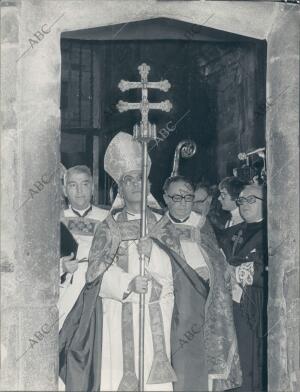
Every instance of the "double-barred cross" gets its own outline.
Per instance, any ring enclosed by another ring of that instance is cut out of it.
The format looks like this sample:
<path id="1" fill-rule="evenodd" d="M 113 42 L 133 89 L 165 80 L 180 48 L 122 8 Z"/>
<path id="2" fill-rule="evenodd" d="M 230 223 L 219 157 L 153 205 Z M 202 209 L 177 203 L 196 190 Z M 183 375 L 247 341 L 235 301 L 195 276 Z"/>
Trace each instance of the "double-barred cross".
<path id="1" fill-rule="evenodd" d="M 141 82 L 133 82 L 121 80 L 118 86 L 122 92 L 132 89 L 141 89 L 142 93 L 142 98 L 141 102 L 135 103 L 131 103 L 120 100 L 117 105 L 118 110 L 122 112 L 130 110 L 140 110 L 142 117 L 140 125 L 135 125 L 133 131 L 134 138 L 147 141 L 151 140 L 156 138 L 156 126 L 153 124 L 149 124 L 148 117 L 149 110 L 155 109 L 169 112 L 172 108 L 171 101 L 167 100 L 157 103 L 150 103 L 148 100 L 148 88 L 157 89 L 167 92 L 171 86 L 167 79 L 165 80 L 157 82 L 148 82 L 148 75 L 151 68 L 147 64 L 143 63 L 138 68 L 141 78 Z"/>

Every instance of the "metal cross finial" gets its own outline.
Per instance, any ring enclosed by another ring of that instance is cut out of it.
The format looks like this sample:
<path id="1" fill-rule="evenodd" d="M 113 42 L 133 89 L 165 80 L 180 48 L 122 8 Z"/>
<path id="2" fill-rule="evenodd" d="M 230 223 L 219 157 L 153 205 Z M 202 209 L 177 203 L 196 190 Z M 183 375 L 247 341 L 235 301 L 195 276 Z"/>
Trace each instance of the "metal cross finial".
<path id="1" fill-rule="evenodd" d="M 142 92 L 142 98 L 141 102 L 135 103 L 131 103 L 120 100 L 117 105 L 118 110 L 122 112 L 130 110 L 140 110 L 142 117 L 140 124 L 134 126 L 134 138 L 143 141 L 149 141 L 156 138 L 156 126 L 153 124 L 149 124 L 148 117 L 149 110 L 160 110 L 168 112 L 172 109 L 171 101 L 167 100 L 157 103 L 150 103 L 148 100 L 148 88 L 157 89 L 167 92 L 171 86 L 167 79 L 165 80 L 157 82 L 149 82 L 148 77 L 151 67 L 144 63 L 138 67 L 141 78 L 141 82 L 133 82 L 121 80 L 119 84 L 119 89 L 123 92 L 133 89 L 141 88 Z"/>

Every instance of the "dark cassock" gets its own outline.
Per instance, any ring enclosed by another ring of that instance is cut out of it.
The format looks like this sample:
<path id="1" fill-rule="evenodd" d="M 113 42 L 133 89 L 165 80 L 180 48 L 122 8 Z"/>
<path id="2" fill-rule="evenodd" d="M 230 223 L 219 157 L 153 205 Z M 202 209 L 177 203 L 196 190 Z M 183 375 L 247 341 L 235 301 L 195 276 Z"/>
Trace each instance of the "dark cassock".
<path id="1" fill-rule="evenodd" d="M 237 228 L 243 221 L 239 213 L 239 209 L 238 207 L 232 211 L 229 214 L 229 211 L 225 211 L 223 210 L 224 223 L 223 228 L 221 224 L 217 225 L 219 226 L 216 225 L 214 220 L 209 219 L 215 231 L 216 236 L 219 241 L 219 238 L 222 242 L 222 247 L 224 243 L 227 243 L 228 238 L 230 243 L 230 239 L 235 232 Z M 225 221 L 226 216 L 228 219 Z M 207 218 L 211 218 L 210 216 Z"/>
<path id="2" fill-rule="evenodd" d="M 210 286 L 186 261 L 178 232 L 170 220 L 155 213 L 147 208 L 147 219 L 148 236 L 152 239 L 151 253 L 146 265 L 149 283 L 146 295 L 145 330 L 145 391 L 179 390 L 175 383 L 179 383 L 183 391 L 200 390 L 202 384 L 208 390 L 221 391 L 239 386 L 241 379 L 236 338 L 234 330 L 231 299 L 224 285 L 224 269 L 218 248 L 203 231 L 201 236 L 192 231 L 186 233 L 187 237 L 196 235 L 205 252 L 210 271 Z M 139 295 L 128 289 L 130 283 L 139 273 L 139 256 L 137 245 L 140 235 L 140 214 L 130 210 L 124 194 L 125 207 L 115 213 L 112 211 L 105 220 L 98 225 L 91 248 L 85 286 L 60 331 L 60 376 L 65 382 L 67 391 L 78 390 L 91 391 L 104 390 L 137 391 L 138 379 Z M 141 173 L 141 145 L 133 140 L 129 134 L 119 133 L 112 141 L 105 155 L 105 169 L 117 182 L 124 181 L 124 174 Z M 187 366 L 178 368 L 180 361 L 186 361 Z"/>
<path id="3" fill-rule="evenodd" d="M 262 391 L 266 390 L 266 382 L 267 362 L 266 353 L 267 331 L 267 251 L 266 228 L 264 220 L 259 222 L 249 223 L 244 222 L 227 229 L 220 238 L 220 244 L 225 254 L 230 265 L 232 284 L 233 305 L 234 317 L 237 334 L 239 351 L 241 363 L 243 379 L 242 387 L 237 391 Z"/>

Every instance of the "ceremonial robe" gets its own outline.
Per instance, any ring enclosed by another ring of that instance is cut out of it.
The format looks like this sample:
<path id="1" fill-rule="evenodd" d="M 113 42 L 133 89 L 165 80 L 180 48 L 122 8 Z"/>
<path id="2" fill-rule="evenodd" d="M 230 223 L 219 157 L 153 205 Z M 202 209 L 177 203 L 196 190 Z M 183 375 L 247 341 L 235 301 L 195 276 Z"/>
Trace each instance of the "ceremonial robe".
<path id="1" fill-rule="evenodd" d="M 67 273 L 64 282 L 60 284 L 60 296 L 58 305 L 60 314 L 59 325 L 59 329 L 63 325 L 64 321 L 77 299 L 81 291 L 85 284 L 85 276 L 88 265 L 88 256 L 97 224 L 105 219 L 109 212 L 108 210 L 101 209 L 95 206 L 91 206 L 82 217 L 81 215 L 70 207 L 62 212 L 61 220 L 71 232 L 78 244 L 78 248 L 76 257 L 79 261 L 78 268 L 73 274 Z M 60 274 L 63 275 L 62 266 Z"/>
<path id="2" fill-rule="evenodd" d="M 138 234 L 136 230 L 139 226 L 140 214 L 127 214 L 120 212 L 115 217 L 121 236 L 121 240 L 113 264 L 104 274 L 99 295 L 102 299 L 103 315 L 101 377 L 100 391 L 131 390 L 137 386 L 138 362 L 139 312 L 139 294 L 132 293 L 123 298 L 130 282 L 135 276 L 139 275 L 140 265 L 139 255 L 137 250 L 136 241 Z M 172 377 L 166 382 L 158 382 L 159 377 L 154 373 L 162 370 L 157 362 L 157 370 L 154 361 L 158 360 L 156 351 L 163 349 L 168 363 L 170 358 L 170 332 L 174 298 L 173 291 L 172 270 L 170 260 L 166 253 L 153 242 L 150 259 L 145 261 L 147 272 L 152 278 L 148 286 L 148 291 L 145 297 L 146 308 L 145 315 L 145 345 L 144 349 L 145 385 L 145 391 L 155 391 L 172 390 Z M 96 237 L 90 256 L 91 263 L 97 255 L 99 250 L 99 243 Z M 160 216 L 152 213 L 149 217 L 153 225 Z M 153 374 L 157 381 L 153 384 L 149 383 L 151 368 Z M 157 339 L 162 340 L 158 345 Z M 134 226 L 130 224 L 131 220 Z"/>
<path id="3" fill-rule="evenodd" d="M 175 271 L 173 277 L 177 300 L 177 318 L 173 325 L 172 336 L 172 363 L 178 379 L 174 384 L 174 390 L 181 391 L 212 391 L 225 390 L 241 384 L 241 373 L 240 369 L 236 335 L 233 320 L 231 294 L 224 278 L 227 265 L 218 245 L 213 229 L 207 219 L 196 213 L 192 212 L 188 220 L 182 223 L 171 221 L 176 233 L 168 239 L 164 234 L 170 222 L 170 217 L 167 213 L 159 223 L 156 232 L 160 234 L 161 241 L 165 242 L 185 260 L 190 271 L 188 277 L 191 284 L 181 285 L 182 278 L 188 276 L 184 273 Z M 205 282 L 207 297 L 197 297 L 194 284 L 198 279 Z M 201 315 L 201 323 L 195 323 L 196 316 Z M 179 247 L 176 241 L 170 242 L 170 238 L 179 238 Z"/>
<path id="4" fill-rule="evenodd" d="M 231 309 L 225 293 L 224 283 L 219 282 L 222 270 L 212 272 L 211 284 L 216 285 L 215 290 L 211 290 L 207 299 L 207 285 L 194 269 L 185 261 L 177 231 L 167 217 L 156 223 L 152 213 L 148 212 L 148 231 L 155 245 L 169 257 L 170 265 L 165 258 L 166 284 L 162 284 L 161 276 L 155 274 L 155 263 L 159 271 L 162 266 L 159 259 L 153 261 L 152 273 L 154 280 L 149 291 L 150 298 L 147 311 L 150 317 L 147 338 L 153 347 L 152 354 L 148 347 L 148 357 L 146 361 L 145 388 L 159 391 L 162 384 L 165 389 L 171 389 L 171 382 L 177 383 L 177 376 L 170 363 L 169 343 L 173 350 L 180 342 L 182 331 L 196 333 L 199 327 L 205 322 L 205 338 L 211 341 L 207 344 L 206 357 L 209 376 L 208 383 L 210 390 L 225 390 L 240 384 L 240 374 Z M 119 390 L 135 390 L 137 385 L 136 371 L 137 359 L 133 345 L 137 344 L 134 330 L 126 328 L 127 320 L 134 320 L 133 312 L 124 309 L 130 301 L 123 300 L 115 301 L 122 309 L 121 320 L 119 308 L 115 320 L 118 325 L 118 340 L 121 334 L 122 346 L 115 347 L 112 341 L 112 333 L 110 341 L 111 347 L 104 347 L 104 337 L 109 332 L 105 324 L 113 315 L 109 308 L 111 304 L 105 305 L 106 298 L 101 297 L 101 292 L 111 289 L 105 284 L 105 274 L 118 267 L 124 270 L 116 274 L 120 287 L 119 294 L 123 292 L 129 280 L 124 269 L 124 250 L 121 239 L 136 240 L 139 236 L 139 221 L 117 222 L 110 214 L 105 221 L 99 225 L 92 246 L 87 274 L 87 282 L 74 307 L 68 316 L 60 333 L 60 375 L 65 382 L 67 391 L 76 390 L 94 391 L 100 389 L 100 385 L 105 385 L 105 378 L 109 379 L 112 366 L 108 361 L 112 352 L 118 349 L 118 356 L 123 359 L 122 368 L 117 364 Z M 196 344 L 189 342 L 184 350 L 178 350 L 176 357 L 179 361 L 191 356 L 198 361 L 201 354 L 200 346 L 197 354 L 195 350 Z M 156 306 L 163 299 L 164 285 L 168 301 L 174 300 L 174 307 L 170 306 L 168 312 L 172 309 L 170 322 L 170 312 L 165 317 Z M 218 248 L 209 249 L 211 245 L 208 238 L 203 247 L 210 257 L 221 254 Z M 180 318 L 186 304 L 185 295 L 189 300 L 189 317 Z M 172 335 L 168 338 L 166 328 L 170 329 Z M 205 302 L 205 316 L 201 311 Z M 172 278 L 169 282 L 171 265 Z"/>

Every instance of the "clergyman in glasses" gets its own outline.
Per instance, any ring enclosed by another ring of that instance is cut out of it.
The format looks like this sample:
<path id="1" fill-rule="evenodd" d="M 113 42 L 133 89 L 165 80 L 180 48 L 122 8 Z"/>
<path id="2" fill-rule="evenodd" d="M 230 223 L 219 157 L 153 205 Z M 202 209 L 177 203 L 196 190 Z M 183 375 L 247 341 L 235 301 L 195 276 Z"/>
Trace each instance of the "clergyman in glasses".
<path id="1" fill-rule="evenodd" d="M 243 376 L 243 383 L 239 391 L 266 391 L 266 381 L 265 377 L 266 371 L 267 309 L 267 253 L 266 230 L 264 216 L 264 190 L 263 186 L 253 184 L 245 186 L 236 201 L 239 207 L 240 214 L 245 221 L 238 225 L 236 230 L 230 241 L 223 242 L 222 246 L 232 270 L 233 302 L 234 319 L 236 328 Z"/>
<path id="2" fill-rule="evenodd" d="M 167 179 L 164 185 L 164 200 L 167 205 L 168 210 L 159 224 L 163 230 L 164 225 L 171 222 L 179 241 L 179 246 L 176 252 L 185 260 L 174 273 L 173 277 L 180 300 L 173 316 L 176 320 L 173 328 L 172 363 L 178 379 L 174 386 L 174 391 L 192 391 L 223 390 L 230 389 L 230 384 L 239 384 L 240 380 L 238 350 L 232 312 L 232 299 L 224 278 L 227 265 L 224 257 L 219 248 L 213 229 L 205 216 L 192 211 L 195 195 L 193 185 L 189 179 L 181 176 L 175 176 Z M 200 314 L 201 321 L 195 321 Z M 231 369 L 226 374 L 226 370 Z M 220 378 L 224 379 L 220 383 Z M 190 328 L 186 328 L 187 324 Z"/>

